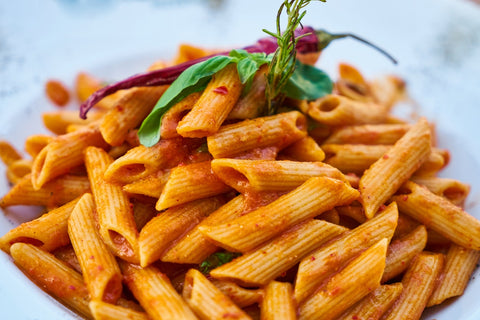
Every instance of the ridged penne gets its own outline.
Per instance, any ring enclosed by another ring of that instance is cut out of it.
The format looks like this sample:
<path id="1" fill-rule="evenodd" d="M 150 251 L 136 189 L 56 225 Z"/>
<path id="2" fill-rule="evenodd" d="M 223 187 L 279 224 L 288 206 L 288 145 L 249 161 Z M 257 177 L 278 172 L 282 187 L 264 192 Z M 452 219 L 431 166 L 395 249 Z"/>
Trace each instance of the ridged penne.
<path id="1" fill-rule="evenodd" d="M 6 252 L 10 252 L 10 246 L 17 242 L 28 243 L 37 246 L 41 249 L 47 251 L 51 251 L 62 246 L 69 244 L 69 240 L 67 228 L 67 222 L 70 215 L 78 200 L 78 198 L 58 208 L 52 210 L 33 220 L 21 224 L 8 232 L 0 238 L 0 248 Z"/>
<path id="2" fill-rule="evenodd" d="M 3 163 L 7 166 L 11 165 L 14 162 L 23 158 L 21 155 L 16 149 L 13 145 L 6 141 L 2 140 L 0 140 L 0 158 Z"/>
<path id="3" fill-rule="evenodd" d="M 156 209 L 160 211 L 164 209 L 191 201 L 223 194 L 231 190 L 229 186 L 224 183 L 212 172 L 211 161 L 205 161 L 177 167 L 171 170 L 168 180 L 161 193 L 156 205 Z"/>
<path id="4" fill-rule="evenodd" d="M 94 216 L 95 212 L 95 206 L 91 193 L 86 193 L 80 199 L 75 206 L 68 220 L 68 234 L 75 252 L 78 258 L 82 271 L 83 277 L 89 291 L 91 299 L 114 303 L 118 300 L 122 292 L 122 276 L 118 265 L 114 257 L 105 244 L 98 233 Z"/>
<path id="5" fill-rule="evenodd" d="M 74 110 L 58 110 L 60 111 L 48 112 L 42 113 L 42 117 L 44 125 L 49 131 L 57 135 L 62 135 L 67 133 L 67 129 L 69 125 L 87 125 L 96 120 L 100 119 L 104 114 L 100 112 L 93 112 L 89 115 L 88 119 L 81 119 L 78 115 L 78 111 Z"/>
<path id="6" fill-rule="evenodd" d="M 39 154 L 41 150 L 51 142 L 54 138 L 53 136 L 42 134 L 35 134 L 37 135 L 32 135 L 26 138 L 24 145 L 25 150 L 32 158 L 33 159 Z"/>
<path id="7" fill-rule="evenodd" d="M 395 284 L 382 285 L 357 303 L 338 318 L 340 320 L 364 319 L 373 320 L 377 320 L 391 307 L 403 290 L 403 287 L 401 283 L 393 283 Z"/>
<path id="8" fill-rule="evenodd" d="M 396 205 L 392 202 L 383 212 L 352 230 L 346 232 L 341 236 L 327 243 L 311 253 L 300 262 L 295 282 L 294 291 L 296 302 L 301 303 L 307 299 L 329 275 L 342 266 L 354 256 L 383 238 L 391 239 L 397 224 L 398 213 Z"/>
<path id="9" fill-rule="evenodd" d="M 160 131 L 161 135 L 161 139 L 168 139 L 177 137 L 181 136 L 177 132 L 177 128 L 178 124 L 183 118 L 187 112 L 191 110 L 201 95 L 201 92 L 196 92 L 189 95 L 185 98 L 171 107 L 162 117 L 162 121 Z"/>
<path id="10" fill-rule="evenodd" d="M 423 251 L 427 243 L 427 231 L 424 225 L 420 225 L 416 229 L 404 236 L 393 241 L 389 246 L 387 252 L 385 271 L 382 277 L 382 284 L 394 278 L 399 275 L 407 269 L 410 263 L 416 255 Z"/>
<path id="11" fill-rule="evenodd" d="M 309 103 L 308 113 L 313 119 L 320 123 L 328 125 L 337 126 L 368 124 L 384 123 L 388 115 L 388 110 L 382 105 L 371 102 L 362 102 L 353 100 L 343 96 L 332 94 L 330 94 Z"/>
<path id="12" fill-rule="evenodd" d="M 211 242 L 199 229 L 203 226 L 214 225 L 227 222 L 239 217 L 245 212 L 246 202 L 244 195 L 239 195 L 212 213 L 198 224 L 191 230 L 175 242 L 164 254 L 160 260 L 167 262 L 199 264 L 213 253 L 218 250 L 218 246 Z"/>
<path id="13" fill-rule="evenodd" d="M 435 177 L 418 177 L 414 176 L 410 180 L 418 184 L 426 187 L 435 194 L 440 195 L 446 198 L 454 204 L 458 206 L 462 206 L 470 191 L 470 186 L 455 179 Z"/>
<path id="14" fill-rule="evenodd" d="M 351 261 L 346 267 L 333 276 L 316 292 L 309 298 L 300 304 L 298 312 L 298 320 L 306 319 L 310 320 L 323 319 L 333 319 L 340 315 L 347 309 L 380 286 L 380 280 L 385 264 L 385 259 L 388 242 L 385 238 L 377 242 Z"/>
<path id="15" fill-rule="evenodd" d="M 100 131 L 104 140 L 113 146 L 121 145 L 125 140 L 129 130 L 133 129 L 139 125 L 142 121 L 150 112 L 160 97 L 167 88 L 169 86 L 158 86 L 156 87 L 143 87 L 133 88 L 123 93 L 121 97 L 116 101 L 113 108 L 109 109 L 103 117 L 100 126 Z"/>
<path id="16" fill-rule="evenodd" d="M 425 187 L 420 186 L 408 180 L 402 187 L 398 195 L 393 196 L 392 200 L 396 201 L 401 212 L 428 226 L 428 228 L 437 232 L 451 241 L 463 247 L 478 250 L 480 249 L 480 222 L 461 208 L 453 204 L 445 198 L 434 194 Z"/>
<path id="17" fill-rule="evenodd" d="M 226 264 L 220 266 L 212 270 L 209 274 L 214 278 L 234 281 L 252 286 L 266 285 L 299 262 L 304 256 L 315 249 L 323 243 L 347 230 L 347 229 L 340 226 L 329 223 L 325 221 L 312 219 L 293 227 L 271 241 L 241 256 Z"/>
<path id="18" fill-rule="evenodd" d="M 16 243 L 11 246 L 10 252 L 15 262 L 34 282 L 59 300 L 84 316 L 88 319 L 92 319 L 91 313 L 89 307 L 89 293 L 84 283 L 82 276 L 49 253 L 42 250 L 32 245 L 24 243 Z"/>
<path id="19" fill-rule="evenodd" d="M 120 319 L 139 320 L 149 320 L 148 316 L 145 312 L 141 312 L 128 308 L 108 303 L 98 300 L 92 300 L 89 304 L 90 309 L 93 316 L 95 320 L 116 320 Z"/>
<path id="20" fill-rule="evenodd" d="M 0 206 L 5 208 L 6 207 L 17 205 L 28 205 L 54 207 L 62 205 L 80 196 L 84 193 L 90 191 L 90 184 L 87 177 L 67 174 L 55 178 L 37 190 L 33 187 L 32 182 L 31 175 L 27 174 L 17 182 L 17 184 L 10 189 L 6 195 L 1 199 Z"/>
<path id="21" fill-rule="evenodd" d="M 322 144 L 355 144 L 378 145 L 392 145 L 402 137 L 412 126 L 408 124 L 370 124 L 366 125 L 346 126 L 335 129 L 332 133 Z"/>
<path id="22" fill-rule="evenodd" d="M 439 304 L 448 299 L 453 297 L 462 295 L 474 270 L 477 266 L 480 256 L 480 251 L 464 248 L 455 244 L 452 244 L 449 249 L 445 259 L 445 265 L 439 282 L 429 299 L 427 306 L 431 306 Z"/>
<path id="23" fill-rule="evenodd" d="M 214 159 L 211 163 L 213 172 L 223 181 L 228 185 L 242 193 L 253 190 L 256 191 L 289 191 L 299 186 L 311 177 L 322 176 L 337 179 L 346 182 L 345 176 L 337 169 L 321 162 L 310 162 L 263 160 L 222 159 Z"/>
<path id="24" fill-rule="evenodd" d="M 32 168 L 32 184 L 34 189 L 38 190 L 46 183 L 54 178 L 66 173 L 71 169 L 79 165 L 83 164 L 84 159 L 83 154 L 84 150 L 89 146 L 106 147 L 106 144 L 102 137 L 98 128 L 94 128 L 87 127 L 85 129 L 55 137 L 47 146 L 45 146 L 40 152 L 34 160 Z"/>
<path id="25" fill-rule="evenodd" d="M 393 195 L 398 188 L 417 170 L 426 159 L 431 151 L 431 140 L 430 129 L 427 121 L 422 118 L 386 153 L 369 168 L 360 179 L 359 188 L 361 195 L 361 200 L 368 218 L 373 217 L 380 206 Z"/>
<path id="26" fill-rule="evenodd" d="M 197 319 L 197 318 L 187 304 L 175 290 L 167 276 L 154 267 L 142 268 L 136 265 L 124 263 L 122 269 L 124 276 L 124 280 L 128 287 L 152 320 L 164 320 L 168 319 L 172 320 Z"/>
<path id="27" fill-rule="evenodd" d="M 234 303 L 199 271 L 195 269 L 190 269 L 185 276 L 185 284 L 183 290 L 183 297 L 191 308 L 200 319 L 205 320 L 240 319 L 247 320 L 251 318 L 241 309 Z"/>
<path id="28" fill-rule="evenodd" d="M 180 137 L 175 139 L 163 139 L 153 147 L 146 147 L 142 145 L 132 148 L 124 155 L 113 162 L 107 169 L 105 173 L 105 179 L 113 183 L 122 184 L 122 185 L 132 183 L 138 180 L 146 177 L 162 169 L 171 168 L 186 160 L 189 151 Z"/>
<path id="29" fill-rule="evenodd" d="M 271 281 L 264 287 L 265 295 L 261 304 L 261 320 L 296 320 L 296 304 L 293 298 L 292 286 L 291 283 L 285 282 Z"/>
<path id="30" fill-rule="evenodd" d="M 231 281 L 219 280 L 212 278 L 211 277 L 210 281 L 221 291 L 226 295 L 237 305 L 242 308 L 261 302 L 263 298 L 264 294 L 264 289 L 260 288 L 256 289 L 246 289 Z"/>
<path id="31" fill-rule="evenodd" d="M 138 232 L 135 223 L 131 202 L 121 186 L 110 183 L 104 180 L 104 173 L 113 160 L 105 151 L 100 148 L 90 147 L 85 150 L 85 163 L 90 181 L 98 215 L 99 230 L 102 238 L 115 255 L 120 257 L 130 262 L 139 262 L 138 249 Z"/>
<path id="32" fill-rule="evenodd" d="M 299 112 L 294 111 L 285 113 L 272 116 L 258 118 L 251 120 L 245 120 L 237 123 L 225 125 L 220 128 L 217 133 L 207 138 L 208 148 L 209 152 L 216 158 L 231 157 L 252 149 L 257 148 L 274 146 L 281 149 L 287 146 L 297 140 L 306 136 L 306 117 Z"/>
<path id="33" fill-rule="evenodd" d="M 317 143 L 311 136 L 307 136 L 296 141 L 287 147 L 283 149 L 279 157 L 295 161 L 306 161 L 317 162 L 325 160 L 325 154 L 321 147 Z"/>
<path id="34" fill-rule="evenodd" d="M 271 241 L 239 257 L 228 263 L 214 269 L 210 273 L 211 276 L 218 279 L 224 279 L 234 281 L 252 286 L 265 285 L 276 278 L 299 262 L 304 256 L 315 249 L 323 243 L 347 230 L 348 229 L 320 220 L 314 220 L 312 219 L 293 227 Z"/>
<path id="35" fill-rule="evenodd" d="M 403 290 L 395 304 L 388 310 L 382 318 L 382 320 L 391 320 L 395 319 L 402 320 L 415 320 L 420 319 L 422 313 L 437 283 L 437 279 L 441 272 L 444 264 L 444 258 L 443 254 L 438 254 L 423 252 L 417 256 L 411 264 L 406 273 L 402 279 Z"/>
<path id="36" fill-rule="evenodd" d="M 199 230 L 216 243 L 228 250 L 244 252 L 251 250 L 266 241 L 278 235 L 292 226 L 300 222 L 311 218 L 336 206 L 349 204 L 358 197 L 358 191 L 338 180 L 324 177 L 315 177 L 308 180 L 297 188 L 267 205 L 227 223 L 214 226 L 203 227 Z"/>
<path id="37" fill-rule="evenodd" d="M 254 77 L 249 89 L 246 94 L 240 96 L 230 112 L 227 118 L 230 119 L 252 119 L 257 117 L 262 114 L 264 110 L 266 105 L 266 101 L 265 90 L 266 82 L 265 75 L 268 68 L 268 65 L 263 65 L 257 72 Z"/>
<path id="38" fill-rule="evenodd" d="M 166 211 L 162 212 L 152 219 L 144 226 L 140 233 L 139 242 L 140 264 L 144 267 L 161 258 L 167 248 L 171 247 L 176 240 L 186 233 L 207 216 L 223 204 L 222 198 L 207 198 L 190 202 L 170 208 Z"/>
<path id="39" fill-rule="evenodd" d="M 160 170 L 136 181 L 123 185 L 123 190 L 128 193 L 131 194 L 145 195 L 154 198 L 159 198 L 163 189 L 168 181 L 170 173 L 170 170 Z"/>
<path id="40" fill-rule="evenodd" d="M 195 103 L 192 109 L 178 124 L 177 131 L 181 136 L 195 138 L 205 137 L 216 133 L 230 112 L 240 96 L 243 88 L 240 78 L 238 74 L 236 64 L 232 63 L 216 73 L 210 81 L 200 97 Z"/>

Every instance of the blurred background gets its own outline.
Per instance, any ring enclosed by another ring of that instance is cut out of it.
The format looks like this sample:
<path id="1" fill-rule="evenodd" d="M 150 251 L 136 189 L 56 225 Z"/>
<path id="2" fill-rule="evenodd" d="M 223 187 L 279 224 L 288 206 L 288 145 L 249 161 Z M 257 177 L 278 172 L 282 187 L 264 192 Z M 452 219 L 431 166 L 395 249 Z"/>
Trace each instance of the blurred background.
<path id="1" fill-rule="evenodd" d="M 80 71 L 86 71 L 108 81 L 116 81 L 144 70 L 155 60 L 172 58 L 178 44 L 185 43 L 214 48 L 243 47 L 266 35 L 261 29 L 274 30 L 276 14 L 281 0 L 147 0 L 17 0 L 13 1 L 0 1 L 0 139 L 12 140 L 21 150 L 24 137 L 42 130 L 39 118 L 41 111 L 53 107 L 44 99 L 44 84 L 49 79 L 60 79 L 68 86 L 72 86 L 75 75 Z M 480 118 L 480 7 L 477 0 L 415 0 L 393 1 L 371 0 L 329 0 L 325 3 L 314 1 L 309 6 L 303 24 L 332 32 L 352 32 L 369 40 L 391 53 L 399 62 L 396 66 L 374 50 L 350 39 L 340 40 L 331 44 L 322 54 L 317 66 L 325 70 L 335 79 L 338 62 L 347 62 L 356 66 L 369 78 L 388 73 L 394 73 L 406 79 L 411 98 L 417 103 L 407 107 L 407 112 L 423 114 L 438 125 L 441 146 L 454 150 L 452 158 L 454 169 L 445 171 L 445 176 L 454 176 L 473 184 L 471 202 L 476 216 L 480 217 L 478 206 L 480 195 L 478 182 L 480 157 L 480 131 L 477 124 Z M 68 319 L 73 316 L 64 309 L 60 314 L 49 297 L 36 295 L 34 289 L 3 257 L 0 263 L 0 308 L 7 319 Z M 434 318 L 439 319 L 463 318 L 478 319 L 471 304 L 480 290 L 479 283 L 454 309 Z M 10 308 L 23 305 L 29 300 L 29 308 Z M 0 225 L 2 233 L 7 227 Z"/>

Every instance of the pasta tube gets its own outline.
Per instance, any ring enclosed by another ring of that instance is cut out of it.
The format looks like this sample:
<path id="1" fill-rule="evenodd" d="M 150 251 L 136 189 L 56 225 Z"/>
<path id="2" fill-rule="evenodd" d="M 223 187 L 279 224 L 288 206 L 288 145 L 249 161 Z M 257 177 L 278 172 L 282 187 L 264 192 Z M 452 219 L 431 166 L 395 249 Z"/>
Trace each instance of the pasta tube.
<path id="1" fill-rule="evenodd" d="M 382 319 L 389 320 L 395 319 L 402 320 L 413 320 L 420 319 L 422 313 L 436 285 L 436 281 L 442 270 L 444 262 L 444 256 L 441 254 L 436 254 L 424 252 L 420 254 L 415 258 L 402 279 L 403 290 L 395 304 L 388 310 Z"/>
<path id="2" fill-rule="evenodd" d="M 270 281 L 265 288 L 265 295 L 261 305 L 261 320 L 296 320 L 296 305 L 293 296 L 292 287 L 290 283 L 286 282 Z"/>
<path id="3" fill-rule="evenodd" d="M 171 320 L 198 319 L 180 295 L 176 292 L 167 276 L 154 267 L 141 268 L 135 265 L 125 263 L 122 267 L 125 282 L 135 297 L 145 310 L 152 320 Z"/>
<path id="4" fill-rule="evenodd" d="M 382 157 L 373 164 L 364 174 L 361 178 L 359 184 L 359 188 L 361 195 L 361 200 L 365 209 L 366 216 L 369 218 L 373 217 L 380 206 L 393 195 L 402 184 L 409 179 L 415 170 L 419 168 L 431 152 L 431 138 L 429 125 L 426 120 L 422 118 Z"/>
<path id="5" fill-rule="evenodd" d="M 214 159 L 211 164 L 213 172 L 228 185 L 242 193 L 253 190 L 256 191 L 289 191 L 299 186 L 311 177 L 322 176 L 337 179 L 347 183 L 347 180 L 341 172 L 337 169 L 321 162 L 273 161 L 275 160 L 253 160 L 231 159 Z"/>
<path id="6" fill-rule="evenodd" d="M 114 303 L 118 300 L 122 292 L 122 276 L 118 265 L 114 257 L 100 237 L 96 227 L 96 222 L 94 217 L 95 205 L 91 194 L 85 193 L 80 199 L 73 210 L 68 220 L 68 234 L 75 252 L 78 258 L 81 267 L 85 282 L 89 291 L 91 299 Z"/>
<path id="7" fill-rule="evenodd" d="M 345 233 L 333 241 L 327 243 L 305 257 L 300 263 L 295 282 L 294 291 L 296 302 L 301 303 L 307 299 L 329 275 L 342 266 L 353 257 L 378 241 L 384 238 L 391 239 L 397 224 L 398 212 L 396 204 L 392 202 L 383 212 L 352 230 Z"/>
<path id="8" fill-rule="evenodd" d="M 122 187 L 105 181 L 103 177 L 106 169 L 114 160 L 102 149 L 93 147 L 88 147 L 85 152 L 85 163 L 90 181 L 98 215 L 99 229 L 101 236 L 109 248 L 118 256 L 128 261 L 139 262 L 138 249 L 138 232 L 136 228 L 132 207 L 127 195 L 123 192 Z"/>
<path id="9" fill-rule="evenodd" d="M 232 63 L 221 70 L 214 74 L 204 91 L 191 110 L 178 124 L 177 131 L 181 136 L 188 137 L 197 138 L 209 136 L 217 132 L 239 98 L 242 91 L 243 87 L 238 74 L 236 64 Z"/>
<path id="10" fill-rule="evenodd" d="M 199 271 L 195 269 L 190 269 L 185 276 L 185 284 L 183 288 L 183 296 L 190 307 L 200 319 L 206 320 L 241 319 L 247 320 L 251 318 L 246 314 L 225 295 Z"/>
<path id="11" fill-rule="evenodd" d="M 257 118 L 252 120 L 246 120 L 233 124 L 224 125 L 213 135 L 207 138 L 208 149 L 214 158 L 232 157 L 255 148 L 261 148 L 274 146 L 281 149 L 306 136 L 306 117 L 299 112 L 293 111 L 291 112 L 278 114 L 273 116 Z"/>
<path id="12" fill-rule="evenodd" d="M 336 274 L 310 298 L 300 304 L 298 312 L 299 314 L 298 320 L 306 319 L 310 320 L 323 319 L 333 319 L 340 315 L 347 309 L 380 286 L 380 280 L 385 264 L 385 257 L 388 243 L 388 239 L 382 239 L 370 247 L 349 263 L 346 267 Z"/>
<path id="13" fill-rule="evenodd" d="M 266 241 L 278 235 L 292 226 L 329 210 L 336 206 L 348 204 L 358 197 L 358 191 L 340 181 L 324 177 L 313 177 L 294 190 L 279 198 L 271 203 L 245 215 L 223 224 L 199 228 L 202 232 L 216 243 L 228 250 L 244 252 L 251 250 Z"/>
<path id="14" fill-rule="evenodd" d="M 51 254 L 40 249 L 32 245 L 23 243 L 16 243 L 11 246 L 10 252 L 16 264 L 38 285 L 64 303 L 87 318 L 92 319 L 91 313 L 89 307 L 89 294 L 81 275 L 72 269 L 68 267 L 61 261 L 57 259 Z"/>
<path id="15" fill-rule="evenodd" d="M 397 202 L 400 211 L 419 221 L 446 238 L 455 243 L 466 248 L 480 250 L 480 221 L 469 214 L 443 197 L 434 194 L 426 188 L 409 181 L 403 185 L 399 195 L 393 196 L 392 199 Z"/>
<path id="16" fill-rule="evenodd" d="M 307 254 L 315 249 L 323 243 L 345 231 L 345 228 L 323 221 L 313 219 L 293 227 L 278 237 L 254 250 L 243 255 L 226 264 L 219 266 L 211 271 L 210 275 L 215 278 L 231 280 L 250 285 L 265 285 L 276 278 L 299 262 Z"/>

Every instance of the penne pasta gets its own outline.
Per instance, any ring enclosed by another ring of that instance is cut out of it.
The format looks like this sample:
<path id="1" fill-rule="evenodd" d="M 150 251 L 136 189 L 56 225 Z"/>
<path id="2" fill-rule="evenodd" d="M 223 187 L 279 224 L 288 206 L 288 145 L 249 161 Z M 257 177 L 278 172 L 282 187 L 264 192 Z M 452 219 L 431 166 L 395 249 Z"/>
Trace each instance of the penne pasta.
<path id="1" fill-rule="evenodd" d="M 202 226 L 215 225 L 221 223 L 227 222 L 241 216 L 245 212 L 246 202 L 244 195 L 239 195 L 222 206 L 208 216 L 187 233 L 176 241 L 164 254 L 160 260 L 167 262 L 182 263 L 199 264 L 214 252 L 218 250 L 218 246 L 211 242 L 200 230 Z"/>
<path id="2" fill-rule="evenodd" d="M 168 319 L 172 320 L 193 319 L 198 319 L 179 294 L 175 291 L 166 275 L 162 273 L 157 269 L 153 267 L 141 268 L 132 264 L 125 263 L 122 267 L 125 282 L 133 294 L 152 320 L 160 319 L 164 320 Z"/>
<path id="3" fill-rule="evenodd" d="M 361 200 L 368 218 L 373 217 L 380 206 L 391 197 L 402 184 L 409 179 L 415 170 L 419 168 L 431 152 L 431 138 L 429 125 L 425 119 L 420 119 L 395 145 L 369 168 L 361 178 L 359 184 L 359 188 L 361 195 Z"/>
<path id="4" fill-rule="evenodd" d="M 369 124 L 384 123 L 387 118 L 388 110 L 382 105 L 371 102 L 362 102 L 353 100 L 349 98 L 334 94 L 330 94 L 309 103 L 308 113 L 313 119 L 320 123 L 333 126 L 357 125 L 362 124 Z"/>
<path id="5" fill-rule="evenodd" d="M 163 169 L 168 169 L 176 166 L 180 163 L 185 162 L 191 149 L 196 147 L 196 144 L 190 146 L 180 137 L 175 139 L 166 139 L 162 140 L 153 147 L 146 147 L 142 145 L 130 149 L 127 153 L 110 164 L 106 170 L 105 175 L 105 179 L 110 182 L 123 185 L 135 182 L 159 171 Z"/>
<path id="6" fill-rule="evenodd" d="M 266 85 L 265 75 L 268 68 L 266 64 L 258 70 L 253 79 L 249 89 L 246 94 L 241 95 L 233 107 L 228 116 L 227 119 L 252 119 L 257 117 L 264 113 L 264 110 L 266 106 L 265 85 Z"/>
<path id="7" fill-rule="evenodd" d="M 68 234 L 73 248 L 78 258 L 82 273 L 90 295 L 91 299 L 114 303 L 118 300 L 122 292 L 122 276 L 118 265 L 114 257 L 98 233 L 94 216 L 95 212 L 95 206 L 91 193 L 86 193 L 80 199 L 75 206 L 68 220 Z"/>
<path id="8" fill-rule="evenodd" d="M 50 254 L 30 244 L 22 243 L 15 243 L 10 247 L 10 252 L 15 262 L 33 281 L 43 289 L 55 297 L 63 303 L 72 308 L 88 319 L 92 319 L 91 313 L 89 307 L 89 294 L 81 275 Z"/>
<path id="9" fill-rule="evenodd" d="M 149 113 L 168 86 L 158 86 L 156 87 L 142 87 L 130 89 L 124 92 L 120 98 L 115 102 L 113 107 L 108 110 L 101 120 L 100 129 L 101 134 L 104 140 L 113 146 L 119 146 L 126 140 L 129 130 L 136 128 Z"/>
<path id="10" fill-rule="evenodd" d="M 104 180 L 103 176 L 107 167 L 114 161 L 103 149 L 92 147 L 88 147 L 85 152 L 85 163 L 87 170 L 98 215 L 99 231 L 102 238 L 115 255 L 121 257 L 127 261 L 139 262 L 138 249 L 138 232 L 136 227 L 130 200 L 119 185 L 112 184 Z"/>
<path id="11" fill-rule="evenodd" d="M 423 251 L 427 243 L 427 231 L 425 226 L 421 225 L 408 234 L 392 242 L 389 246 L 387 252 L 385 271 L 382 277 L 382 284 L 394 278 L 404 272 L 408 267 L 410 263 L 416 255 Z"/>
<path id="12" fill-rule="evenodd" d="M 293 227 L 271 241 L 239 257 L 228 263 L 213 269 L 210 273 L 213 278 L 235 281 L 245 285 L 254 286 L 266 285 L 288 270 L 296 264 L 309 253 L 330 239 L 340 234 L 347 229 L 324 221 L 312 219 Z"/>
<path id="13" fill-rule="evenodd" d="M 228 185 L 242 193 L 252 190 L 259 192 L 264 191 L 289 191 L 299 186 L 307 180 L 312 177 L 320 176 L 333 178 L 346 182 L 348 181 L 339 170 L 333 167 L 320 162 L 303 162 L 289 161 L 259 160 L 225 159 L 214 159 L 211 163 L 212 169 L 216 176 L 217 176 Z"/>
<path id="14" fill-rule="evenodd" d="M 377 145 L 392 145 L 398 141 L 412 126 L 408 124 L 369 124 L 367 125 L 346 126 L 335 129 L 332 133 L 322 144 L 354 144 Z"/>
<path id="15" fill-rule="evenodd" d="M 261 302 L 264 296 L 264 289 L 261 288 L 257 289 L 247 289 L 242 287 L 231 281 L 219 280 L 212 278 L 208 279 L 221 291 L 226 295 L 237 305 L 242 308 Z"/>
<path id="16" fill-rule="evenodd" d="M 195 269 L 190 269 L 185 276 L 185 284 L 183 290 L 183 296 L 190 307 L 200 319 L 205 320 L 238 319 L 251 319 L 248 315 L 237 306 L 199 271 Z"/>
<path id="17" fill-rule="evenodd" d="M 319 162 L 325 160 L 325 154 L 321 147 L 317 143 L 311 136 L 307 136 L 298 140 L 282 150 L 280 157 L 288 159 L 295 161 L 304 161 Z"/>
<path id="18" fill-rule="evenodd" d="M 340 320 L 362 319 L 377 320 L 390 308 L 399 296 L 403 289 L 403 286 L 400 282 L 388 285 L 381 285 L 371 293 L 357 303 L 338 318 Z"/>
<path id="19" fill-rule="evenodd" d="M 207 140 L 209 152 L 216 158 L 232 157 L 255 148 L 274 147 L 281 149 L 306 136 L 306 118 L 299 112 L 293 111 L 289 112 L 267 117 L 257 118 L 253 120 L 247 120 L 232 124 L 222 126 L 215 134 L 208 137 Z"/>
<path id="20" fill-rule="evenodd" d="M 382 320 L 400 319 L 407 320 L 420 319 L 422 313 L 437 283 L 437 279 L 442 270 L 444 262 L 444 255 L 438 254 L 423 252 L 416 257 L 408 269 L 402 280 L 403 289 L 398 299 L 390 309 L 385 314 L 382 318 Z"/>
<path id="21" fill-rule="evenodd" d="M 150 320 L 146 313 L 115 305 L 98 300 L 92 300 L 89 304 L 90 309 L 95 320 L 115 320 L 119 319 L 140 320 Z"/>
<path id="22" fill-rule="evenodd" d="M 6 207 L 18 205 L 28 205 L 54 207 L 60 206 L 80 196 L 84 193 L 90 191 L 90 184 L 87 177 L 67 174 L 55 178 L 37 190 L 33 187 L 32 182 L 31 175 L 29 174 L 20 179 L 14 187 L 1 199 L 0 206 L 4 208 Z"/>
<path id="23" fill-rule="evenodd" d="M 452 243 L 445 258 L 445 266 L 440 278 L 439 284 L 436 287 L 428 301 L 427 306 L 431 306 L 439 304 L 448 299 L 453 297 L 462 295 L 473 272 L 477 266 L 478 261 L 480 257 L 480 252 L 477 250 L 467 249 Z"/>
<path id="24" fill-rule="evenodd" d="M 176 240 L 189 231 L 198 223 L 212 212 L 222 205 L 223 202 L 221 198 L 206 198 L 173 207 L 159 214 L 148 222 L 143 228 L 140 233 L 139 240 L 140 264 L 144 267 L 161 258 L 164 253 Z"/>
<path id="25" fill-rule="evenodd" d="M 32 168 L 32 184 L 34 189 L 38 190 L 49 181 L 59 176 L 68 172 L 73 168 L 79 165 L 83 164 L 83 153 L 86 147 L 91 146 L 102 147 L 106 147 L 106 144 L 102 137 L 98 128 L 91 128 L 87 128 L 63 135 L 55 137 L 48 145 L 43 148 L 34 160 Z"/>
<path id="26" fill-rule="evenodd" d="M 311 320 L 318 319 L 333 319 L 339 316 L 347 309 L 380 286 L 380 275 L 383 271 L 385 264 L 385 257 L 388 243 L 388 239 L 382 239 L 370 247 L 353 260 L 343 269 L 333 276 L 311 297 L 300 304 L 298 312 L 298 320 L 307 319 Z"/>
<path id="27" fill-rule="evenodd" d="M 71 213 L 79 199 L 78 198 L 60 207 L 50 211 L 38 218 L 24 223 L 11 230 L 0 238 L 0 248 L 9 254 L 11 245 L 18 242 L 27 243 L 34 245 L 45 251 L 50 251 L 63 246 L 69 244 L 69 240 L 67 228 L 67 222 Z"/>
<path id="28" fill-rule="evenodd" d="M 294 291 L 296 302 L 301 303 L 317 290 L 319 286 L 328 278 L 328 276 L 340 268 L 353 257 L 370 246 L 384 238 L 391 239 L 397 223 L 398 213 L 396 205 L 392 202 L 383 212 L 352 230 L 346 232 L 339 237 L 321 246 L 316 250 L 307 255 L 300 263 L 295 281 Z"/>
<path id="29" fill-rule="evenodd" d="M 426 188 L 409 181 L 403 185 L 398 195 L 393 196 L 392 200 L 397 202 L 400 211 L 405 214 L 426 225 L 430 229 L 435 231 L 449 240 L 463 247 L 478 250 L 480 249 L 480 222 L 461 208 L 453 204 L 445 198 L 434 194 Z"/>
<path id="30" fill-rule="evenodd" d="M 156 209 L 159 211 L 191 201 L 219 195 L 227 192 L 232 189 L 225 184 L 212 172 L 211 163 L 210 161 L 201 162 L 177 167 L 171 170 L 168 180 L 163 189 L 156 205 Z"/>
<path id="31" fill-rule="evenodd" d="M 214 226 L 200 227 L 200 230 L 214 242 L 228 250 L 244 252 L 249 251 L 268 240 L 278 235 L 292 226 L 329 210 L 336 206 L 349 204 L 358 197 L 358 192 L 341 181 L 323 177 L 313 177 L 299 187 L 269 204 L 227 223 Z"/>
<path id="32" fill-rule="evenodd" d="M 178 124 L 177 131 L 181 136 L 195 138 L 199 138 L 209 136 L 216 133 L 230 112 L 240 96 L 243 86 L 237 71 L 236 64 L 232 63 L 216 73 L 210 81 L 200 97 L 195 103 L 192 109 Z"/>
<path id="33" fill-rule="evenodd" d="M 296 305 L 293 297 L 291 284 L 287 282 L 270 281 L 265 287 L 265 295 L 261 304 L 261 320 L 273 320 L 277 319 L 282 320 L 296 320 Z"/>
<path id="34" fill-rule="evenodd" d="M 470 186 L 466 184 L 454 179 L 435 177 L 418 177 L 414 176 L 411 180 L 417 184 L 422 185 L 426 187 L 435 194 L 439 195 L 448 199 L 449 201 L 458 206 L 462 206 L 470 191 Z"/>

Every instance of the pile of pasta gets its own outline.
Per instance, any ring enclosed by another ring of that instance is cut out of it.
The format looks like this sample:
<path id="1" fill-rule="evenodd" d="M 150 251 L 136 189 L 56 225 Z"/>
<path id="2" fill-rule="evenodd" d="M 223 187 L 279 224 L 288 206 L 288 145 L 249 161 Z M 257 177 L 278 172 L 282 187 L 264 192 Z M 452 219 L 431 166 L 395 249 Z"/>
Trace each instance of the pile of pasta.
<path id="1" fill-rule="evenodd" d="M 47 212 L 35 219 L 17 226 L 0 238 L 0 246 L 34 283 L 82 316 L 93 319 L 419 319 L 426 308 L 462 294 L 480 256 L 480 222 L 462 208 L 470 186 L 451 178 L 441 178 L 436 175 L 449 162 L 449 151 L 436 147 L 434 126 L 423 117 L 407 122 L 392 115 L 392 107 L 404 96 L 405 83 L 395 75 L 368 80 L 354 66 L 341 63 L 333 93 L 314 101 L 285 100 L 283 112 L 269 116 L 259 114 L 265 102 L 265 68 L 258 72 L 249 91 L 245 94 L 234 65 L 216 73 L 204 91 L 192 94 L 171 108 L 163 117 L 160 142 L 149 148 L 138 143 L 137 129 L 168 86 L 131 88 L 100 100 L 86 121 L 78 118 L 77 111 L 61 109 L 43 114 L 43 123 L 53 134 L 29 136 L 24 147 L 31 158 L 24 158 L 6 141 L 1 142 L 0 151 L 12 188 L 0 199 L 2 208 L 19 205 L 44 206 Z M 101 81 L 84 72 L 77 77 L 75 92 L 82 101 L 101 86 Z M 185 44 L 172 63 L 177 63 L 211 53 Z M 208 261 L 231 255 L 233 259 L 206 271 L 201 268 Z M 157 62 L 151 68 L 162 68 L 166 63 Z"/>

